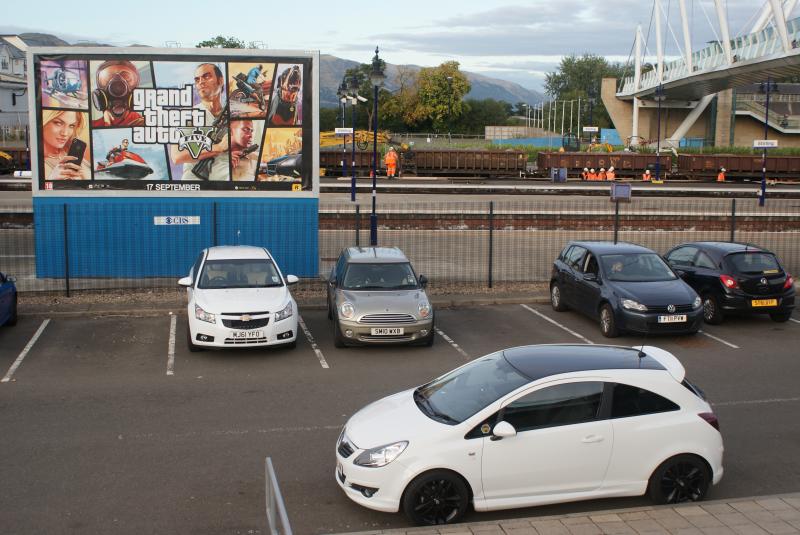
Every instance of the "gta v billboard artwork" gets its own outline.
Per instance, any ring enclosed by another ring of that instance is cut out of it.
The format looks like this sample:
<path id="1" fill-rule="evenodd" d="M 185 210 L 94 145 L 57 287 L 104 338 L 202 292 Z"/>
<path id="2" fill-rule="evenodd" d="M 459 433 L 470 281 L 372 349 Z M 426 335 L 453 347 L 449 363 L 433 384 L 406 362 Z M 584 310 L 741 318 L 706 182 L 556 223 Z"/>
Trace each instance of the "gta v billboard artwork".
<path id="1" fill-rule="evenodd" d="M 311 57 L 227 56 L 203 56 L 200 50 L 195 56 L 158 54 L 124 55 L 68 54 L 34 55 L 39 151 L 39 190 L 139 190 L 156 192 L 218 190 L 304 191 L 312 189 L 312 126 Z M 294 166 L 278 165 L 289 157 L 298 163 Z"/>

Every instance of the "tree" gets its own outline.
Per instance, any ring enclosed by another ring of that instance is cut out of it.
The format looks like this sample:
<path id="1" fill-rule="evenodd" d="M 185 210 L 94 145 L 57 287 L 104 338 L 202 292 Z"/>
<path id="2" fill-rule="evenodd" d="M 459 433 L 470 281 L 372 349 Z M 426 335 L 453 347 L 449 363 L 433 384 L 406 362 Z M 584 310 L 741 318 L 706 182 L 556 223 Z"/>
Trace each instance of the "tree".
<path id="1" fill-rule="evenodd" d="M 447 127 L 451 127 L 453 119 L 462 115 L 466 109 L 463 98 L 470 90 L 471 86 L 465 75 L 459 69 L 459 63 L 455 61 L 448 61 L 438 67 L 421 69 L 418 76 L 419 87 L 418 96 L 417 116 L 429 120 L 434 130 L 441 130 Z"/>
<path id="2" fill-rule="evenodd" d="M 252 49 L 258 48 L 253 41 L 247 44 L 243 41 L 235 37 L 229 37 L 218 35 L 218 36 L 202 41 L 195 46 L 198 48 L 218 48 L 239 49 L 243 49 L 247 48 Z"/>
<path id="3" fill-rule="evenodd" d="M 508 103 L 491 99 L 476 100 L 471 99 L 465 102 L 465 112 L 456 127 L 456 131 L 467 134 L 480 135 L 484 134 L 486 125 L 503 125 L 507 123 L 512 112 L 512 105 Z"/>
<path id="4" fill-rule="evenodd" d="M 563 57 L 556 71 L 546 74 L 545 87 L 546 93 L 556 100 L 574 100 L 581 99 L 584 108 L 582 112 L 583 124 L 587 124 L 589 113 L 589 105 L 588 100 L 590 91 L 594 93 L 595 103 L 592 111 L 594 126 L 608 127 L 612 124 L 607 112 L 600 98 L 600 85 L 603 77 L 621 78 L 625 71 L 625 65 L 618 63 L 611 63 L 601 56 L 586 54 L 580 57 L 574 55 Z"/>

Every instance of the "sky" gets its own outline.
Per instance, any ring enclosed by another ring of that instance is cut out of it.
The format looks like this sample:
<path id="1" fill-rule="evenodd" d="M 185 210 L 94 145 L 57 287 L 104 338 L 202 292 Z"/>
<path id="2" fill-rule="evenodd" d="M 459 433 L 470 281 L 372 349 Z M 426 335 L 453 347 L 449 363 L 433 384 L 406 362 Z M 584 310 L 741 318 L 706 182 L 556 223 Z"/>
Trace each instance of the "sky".
<path id="1" fill-rule="evenodd" d="M 480 0 L 405 0 L 401 2 L 364 2 L 348 3 L 312 0 L 280 3 L 270 0 L 255 2 L 137 0 L 126 4 L 85 0 L 67 4 L 62 0 L 39 0 L 35 2 L 15 2 L 11 15 L 0 22 L 0 33 L 44 32 L 56 35 L 71 43 L 88 40 L 122 46 L 136 43 L 160 47 L 171 41 L 187 48 L 216 35 L 232 36 L 248 42 L 255 41 L 270 49 L 312 50 L 368 64 L 377 44 L 382 59 L 392 64 L 435 66 L 454 59 L 460 63 L 461 69 L 513 82 L 541 92 L 546 73 L 555 71 L 563 55 L 593 53 L 615 61 L 627 61 L 631 54 L 636 26 L 640 23 L 646 36 L 649 28 L 648 50 L 655 55 L 655 29 L 650 25 L 654 0 Z M 714 0 L 685 0 L 690 21 L 690 31 L 695 51 L 718 33 Z M 749 32 L 758 12 L 768 0 L 725 0 L 731 36 Z M 670 21 L 663 38 L 666 55 L 676 56 L 683 45 L 678 0 L 661 0 L 665 19 Z"/>

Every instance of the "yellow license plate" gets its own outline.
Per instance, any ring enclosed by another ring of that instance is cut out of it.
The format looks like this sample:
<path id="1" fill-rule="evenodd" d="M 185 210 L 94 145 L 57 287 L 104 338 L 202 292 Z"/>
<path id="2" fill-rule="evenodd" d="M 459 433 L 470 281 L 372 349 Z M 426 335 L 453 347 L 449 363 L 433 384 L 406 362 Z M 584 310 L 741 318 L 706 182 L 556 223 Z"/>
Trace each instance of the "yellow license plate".
<path id="1" fill-rule="evenodd" d="M 764 307 L 777 306 L 777 299 L 766 299 L 762 300 L 751 300 L 751 306 L 756 307 Z"/>

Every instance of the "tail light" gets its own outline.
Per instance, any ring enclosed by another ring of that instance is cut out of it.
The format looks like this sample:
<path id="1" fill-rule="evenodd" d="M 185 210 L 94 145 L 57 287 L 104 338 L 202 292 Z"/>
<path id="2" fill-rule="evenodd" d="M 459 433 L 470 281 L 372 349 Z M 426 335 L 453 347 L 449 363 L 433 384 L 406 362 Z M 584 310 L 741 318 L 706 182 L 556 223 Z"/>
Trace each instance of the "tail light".
<path id="1" fill-rule="evenodd" d="M 789 289 L 793 286 L 794 282 L 793 277 L 789 274 L 787 274 L 787 277 L 785 283 L 783 287 L 785 289 Z"/>
<path id="2" fill-rule="evenodd" d="M 720 275 L 720 279 L 722 283 L 726 289 L 737 289 L 739 286 L 736 280 L 732 277 L 728 275 Z"/>
<path id="3" fill-rule="evenodd" d="M 699 413 L 698 416 L 704 420 L 718 431 L 720 430 L 719 421 L 714 413 L 707 412 L 705 413 Z"/>

